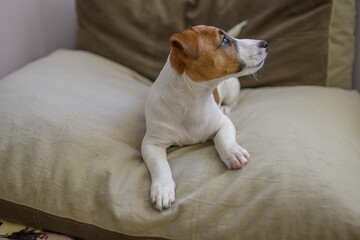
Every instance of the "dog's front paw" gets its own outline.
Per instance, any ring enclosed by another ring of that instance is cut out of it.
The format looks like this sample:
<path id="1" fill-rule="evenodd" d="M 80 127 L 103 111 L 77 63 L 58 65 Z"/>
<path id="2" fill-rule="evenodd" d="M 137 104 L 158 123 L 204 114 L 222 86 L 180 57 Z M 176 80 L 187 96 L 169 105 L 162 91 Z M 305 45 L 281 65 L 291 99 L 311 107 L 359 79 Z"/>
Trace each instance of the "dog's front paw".
<path id="1" fill-rule="evenodd" d="M 227 148 L 226 150 L 221 153 L 219 153 L 221 159 L 229 169 L 238 169 L 244 167 L 247 163 L 249 161 L 250 155 L 246 150 L 236 143 Z"/>
<path id="2" fill-rule="evenodd" d="M 157 181 L 152 183 L 151 188 L 151 193 L 150 198 L 151 202 L 154 207 L 155 208 L 160 211 L 170 208 L 175 201 L 175 192 L 176 184 L 172 180 L 170 181 Z"/>

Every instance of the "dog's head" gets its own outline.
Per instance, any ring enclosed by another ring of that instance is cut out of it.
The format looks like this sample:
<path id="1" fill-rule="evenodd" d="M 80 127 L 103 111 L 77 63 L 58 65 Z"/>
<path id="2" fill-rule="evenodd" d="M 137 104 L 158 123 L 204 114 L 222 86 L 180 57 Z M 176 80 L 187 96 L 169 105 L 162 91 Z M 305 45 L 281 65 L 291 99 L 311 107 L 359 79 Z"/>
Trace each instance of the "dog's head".
<path id="1" fill-rule="evenodd" d="M 177 34 L 173 34 L 170 39 L 171 50 L 170 57 L 171 64 L 178 74 L 186 73 L 193 81 L 203 81 L 231 77 L 237 77 L 252 74 L 259 70 L 263 66 L 267 53 L 268 43 L 261 40 L 237 39 L 230 36 L 224 31 L 216 27 L 202 26 L 196 26 Z"/>

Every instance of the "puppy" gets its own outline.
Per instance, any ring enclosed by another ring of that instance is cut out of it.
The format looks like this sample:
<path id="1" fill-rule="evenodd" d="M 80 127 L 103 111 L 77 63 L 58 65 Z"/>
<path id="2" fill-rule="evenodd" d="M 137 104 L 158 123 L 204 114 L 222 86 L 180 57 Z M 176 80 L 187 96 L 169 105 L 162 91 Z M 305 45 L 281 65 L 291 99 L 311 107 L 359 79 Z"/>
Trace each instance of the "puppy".
<path id="1" fill-rule="evenodd" d="M 268 44 L 264 41 L 233 38 L 219 28 L 206 26 L 196 26 L 177 34 L 172 35 L 170 39 L 171 51 L 166 63 L 149 91 L 145 109 L 146 123 L 146 133 L 142 142 L 141 150 L 143 158 L 149 170 L 152 181 L 150 199 L 154 207 L 160 211 L 168 208 L 175 202 L 175 191 L 176 185 L 173 180 L 171 170 L 166 155 L 166 149 L 172 145 L 180 146 L 205 142 L 210 139 L 215 143 L 215 147 L 221 159 L 228 169 L 240 169 L 249 161 L 250 154 L 236 142 L 236 130 L 232 122 L 224 113 L 228 113 L 230 104 L 236 97 L 240 88 L 237 77 L 252 74 L 261 68 L 267 55 Z M 224 109 L 219 108 L 220 103 L 227 105 Z"/>

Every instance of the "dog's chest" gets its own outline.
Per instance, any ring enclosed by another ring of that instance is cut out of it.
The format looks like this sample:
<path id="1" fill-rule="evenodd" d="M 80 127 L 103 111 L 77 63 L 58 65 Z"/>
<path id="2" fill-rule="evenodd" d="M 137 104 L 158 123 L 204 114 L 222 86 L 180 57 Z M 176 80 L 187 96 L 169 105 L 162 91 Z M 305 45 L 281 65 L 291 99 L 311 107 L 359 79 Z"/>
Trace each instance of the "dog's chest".
<path id="1" fill-rule="evenodd" d="M 209 112 L 203 113 L 203 112 L 196 113 L 186 114 L 175 124 L 179 127 L 174 127 L 175 132 L 173 138 L 176 144 L 181 146 L 182 145 L 194 144 L 204 142 L 208 140 L 213 138 L 217 131 L 218 127 L 218 123 L 219 121 L 215 115 L 212 119 Z"/>
<path id="2" fill-rule="evenodd" d="M 195 144 L 205 142 L 210 139 L 212 139 L 215 134 L 214 131 L 209 131 L 209 129 L 201 126 L 196 127 L 198 128 L 184 126 L 183 127 L 178 129 L 180 131 L 176 131 L 176 135 L 173 136 L 173 138 L 175 145 L 183 146 L 184 145 Z"/>

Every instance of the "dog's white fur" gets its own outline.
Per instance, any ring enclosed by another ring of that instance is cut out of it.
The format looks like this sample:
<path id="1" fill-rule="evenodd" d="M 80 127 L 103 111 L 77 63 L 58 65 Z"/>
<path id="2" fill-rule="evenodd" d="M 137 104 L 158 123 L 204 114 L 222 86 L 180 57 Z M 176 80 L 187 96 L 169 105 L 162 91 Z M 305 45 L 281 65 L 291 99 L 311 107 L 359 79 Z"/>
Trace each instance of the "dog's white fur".
<path id="1" fill-rule="evenodd" d="M 175 200 L 175 190 L 176 186 L 173 180 L 171 170 L 166 157 L 166 149 L 172 145 L 180 146 L 205 142 L 212 138 L 220 158 L 229 169 L 237 169 L 243 167 L 248 161 L 250 156 L 248 152 L 236 142 L 236 130 L 232 122 L 226 115 L 229 111 L 229 107 L 238 94 L 240 87 L 237 77 L 252 74 L 262 67 L 266 54 L 266 48 L 259 48 L 259 40 L 241 40 L 232 38 L 238 50 L 238 58 L 246 63 L 246 67 L 238 73 L 210 80 L 195 82 L 185 73 L 179 75 L 172 65 L 169 57 L 159 76 L 149 91 L 145 109 L 146 123 L 146 134 L 142 143 L 142 155 L 151 175 L 152 182 L 150 199 L 156 209 L 160 210 L 169 208 Z M 212 93 L 216 87 L 224 107 L 220 109 Z"/>

